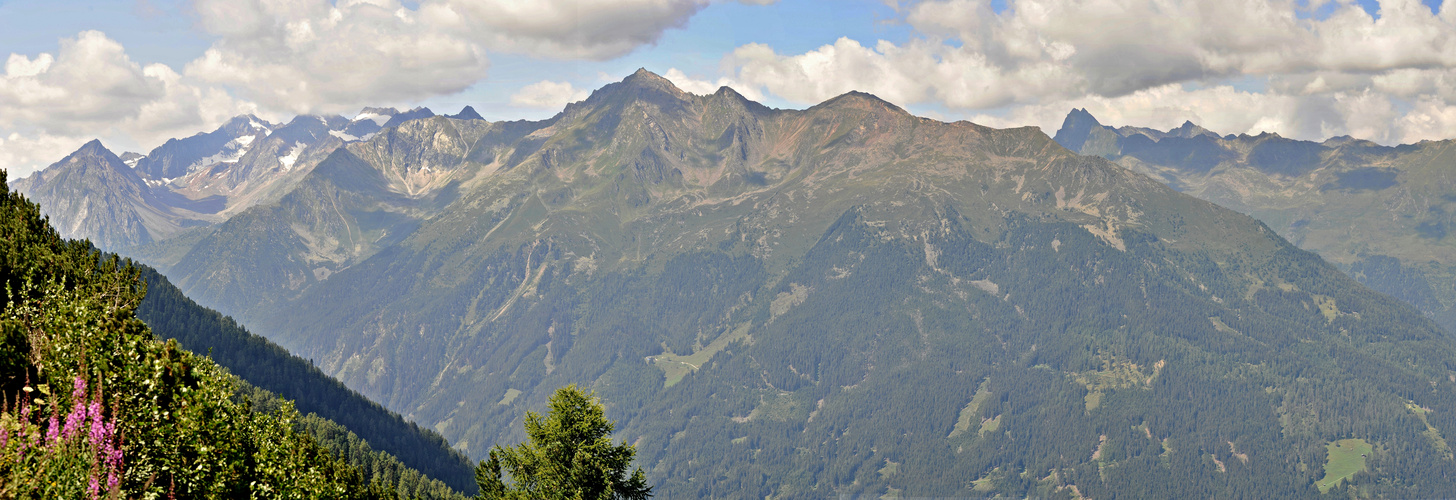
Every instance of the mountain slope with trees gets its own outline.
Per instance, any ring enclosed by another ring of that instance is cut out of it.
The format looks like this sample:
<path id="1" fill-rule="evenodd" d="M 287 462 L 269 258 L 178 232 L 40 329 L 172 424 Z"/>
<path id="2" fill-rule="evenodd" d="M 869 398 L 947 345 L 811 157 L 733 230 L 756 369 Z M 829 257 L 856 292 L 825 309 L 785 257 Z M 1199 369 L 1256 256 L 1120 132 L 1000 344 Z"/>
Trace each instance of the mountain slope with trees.
<path id="1" fill-rule="evenodd" d="M 1447 173 L 1456 165 L 1456 140 L 1430 141 L 1391 147 L 1340 136 L 1319 143 L 1286 139 L 1274 134 L 1221 136 L 1190 123 L 1166 132 L 1146 128 L 1105 126 L 1084 110 L 1072 110 L 1055 139 L 1073 151 L 1103 157 L 1167 183 L 1181 191 L 1255 217 L 1297 245 L 1317 253 L 1369 287 L 1400 299 L 1433 317 L 1449 331 L 1456 331 L 1456 249 L 1447 230 L 1456 226 L 1456 184 Z"/>
<path id="2" fill-rule="evenodd" d="M 173 340 L 159 341 L 136 314 L 147 293 L 141 270 L 113 256 L 100 255 L 86 240 L 64 240 L 48 225 L 37 205 L 7 189 L 0 197 L 0 277 L 7 295 L 0 315 L 0 394 L 6 403 L 0 414 L 0 491 L 6 497 L 81 498 L 177 495 L 187 497 L 462 498 L 459 494 L 369 446 L 337 424 L 312 414 L 301 417 L 290 403 L 239 380 L 207 358 L 190 353 Z M 153 300 L 149 316 L 166 317 Z"/>
<path id="3" fill-rule="evenodd" d="M 433 431 L 423 429 L 349 389 L 311 364 L 261 337 L 252 334 L 231 319 L 195 303 L 153 269 L 137 264 L 147 290 L 135 313 L 159 339 L 173 339 L 184 349 L 205 354 L 211 359 L 252 386 L 288 401 L 305 416 L 303 425 L 328 448 L 338 454 L 341 449 L 377 449 L 388 454 L 391 459 L 355 451 L 349 455 L 370 456 L 370 460 L 394 460 L 424 474 L 423 479 L 436 478 L 458 491 L 473 492 L 473 464 Z M 347 443 L 338 448 L 322 436 L 323 432 Z M 373 468 L 369 462 L 360 467 L 368 475 Z"/>
<path id="4" fill-rule="evenodd" d="M 215 304 L 372 398 L 433 428 L 478 459 L 494 444 L 522 441 L 520 410 L 539 407 L 557 387 L 575 383 L 597 392 L 622 436 L 634 444 L 652 490 L 670 496 L 771 495 L 1312 497 L 1320 494 L 1328 445 L 1356 438 L 1372 445 L 1365 467 L 1329 490 L 1369 496 L 1426 497 L 1455 487 L 1447 435 L 1456 423 L 1456 351 L 1444 331 L 1412 308 L 1364 287 L 1251 218 L 1194 198 L 1103 159 L 1074 154 L 1034 128 L 1000 130 L 919 118 L 868 94 L 850 93 L 805 110 L 771 110 L 725 88 L 711 95 L 686 94 L 658 75 L 641 71 L 540 123 L 417 120 L 333 153 L 290 195 L 219 227 L 168 272 L 204 303 Z"/>

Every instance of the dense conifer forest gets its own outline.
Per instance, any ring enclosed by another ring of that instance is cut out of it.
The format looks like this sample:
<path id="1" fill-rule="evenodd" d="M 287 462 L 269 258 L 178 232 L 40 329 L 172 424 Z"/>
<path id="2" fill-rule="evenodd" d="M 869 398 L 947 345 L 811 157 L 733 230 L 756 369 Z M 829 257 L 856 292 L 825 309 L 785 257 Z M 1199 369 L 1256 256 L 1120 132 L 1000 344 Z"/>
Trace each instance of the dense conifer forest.
<path id="1" fill-rule="evenodd" d="M 299 425 L 337 455 L 347 458 L 370 478 L 377 472 L 391 478 L 400 477 L 401 489 L 414 492 L 416 483 L 435 477 L 457 491 L 473 492 L 475 488 L 473 467 L 468 458 L 450 448 L 448 443 L 435 432 L 423 429 L 353 391 L 323 373 L 307 361 L 248 331 L 231 319 L 195 303 L 151 267 L 136 264 L 148 288 L 135 314 L 161 339 L 175 339 L 182 348 L 204 354 L 252 386 L 291 401 L 300 413 L 306 414 Z"/>

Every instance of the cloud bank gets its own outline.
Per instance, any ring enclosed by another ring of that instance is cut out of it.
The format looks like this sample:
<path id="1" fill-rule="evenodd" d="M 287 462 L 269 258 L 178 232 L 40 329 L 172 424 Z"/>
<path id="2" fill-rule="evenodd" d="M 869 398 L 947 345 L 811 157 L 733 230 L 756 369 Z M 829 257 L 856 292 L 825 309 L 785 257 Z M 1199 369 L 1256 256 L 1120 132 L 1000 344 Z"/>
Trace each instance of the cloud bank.
<path id="1" fill-rule="evenodd" d="M 1225 134 L 1270 131 L 1306 140 L 1347 134 L 1388 144 L 1456 137 L 1456 0 L 1435 10 L 1418 0 L 1383 0 L 1374 16 L 1350 0 L 1011 0 L 999 11 L 987 0 L 904 0 L 893 3 L 893 20 L 910 34 L 897 41 L 836 39 L 811 50 L 785 53 L 765 43 L 746 43 L 723 55 L 718 74 L 689 75 L 671 66 L 663 74 L 685 90 L 706 95 L 727 84 L 753 100 L 774 99 L 807 106 L 851 90 L 871 92 L 900 105 L 997 126 L 1037 125 L 1052 133 L 1070 108 L 1086 107 L 1106 123 L 1172 128 L 1188 119 Z M 277 121 L 300 113 L 350 113 L 366 105 L 405 103 L 458 93 L 491 76 L 492 54 L 514 54 L 541 60 L 615 61 L 657 43 L 668 30 L 681 28 L 717 0 L 191 0 L 196 29 L 212 41 L 195 59 L 179 67 L 135 61 L 119 42 L 95 30 L 62 40 L 54 53 L 9 54 L 0 79 L 0 166 L 19 176 L 54 161 L 94 137 L 150 148 L 163 140 L 214 128 L 231 116 L 252 112 Z M 508 98 L 511 106 L 549 110 L 584 97 L 588 90 L 563 81 L 545 80 L 525 85 Z M 736 0 L 740 3 L 765 4 L 773 0 Z M 841 3 L 825 2 L 823 8 L 844 8 Z"/>
<path id="2" fill-rule="evenodd" d="M 88 31 L 62 41 L 57 53 L 10 54 L 0 81 L 0 165 L 19 177 L 57 160 L 91 138 L 108 137 L 150 148 L 163 140 L 214 128 L 233 115 L 250 112 L 281 120 L 292 114 L 348 113 L 368 105 L 409 102 L 458 93 L 489 76 L 489 53 L 512 53 L 541 58 L 573 60 L 610 60 L 656 42 L 666 30 L 678 28 L 715 0 L 424 0 L 407 4 L 394 0 L 194 0 L 191 4 L 197 29 L 214 39 L 204 53 L 181 68 L 133 62 L 122 45 L 100 31 Z M 560 106 L 583 92 L 563 83 L 551 88 L 542 82 L 523 89 L 511 102 L 527 107 Z M 770 4 L 773 0 L 741 0 L 745 3 Z"/>
<path id="3" fill-rule="evenodd" d="M 1088 107 L 1117 123 L 1171 127 L 1191 118 L 1215 130 L 1238 132 L 1268 130 L 1308 140 L 1347 134 L 1387 143 L 1456 137 L 1452 107 L 1456 102 L 1456 5 L 1448 1 L 1436 12 L 1418 0 L 1383 0 L 1375 17 L 1349 1 L 1302 4 L 1293 0 L 1013 0 L 998 14 L 987 0 L 927 0 L 899 6 L 900 19 L 915 34 L 902 44 L 881 41 L 869 46 L 848 37 L 800 54 L 782 54 L 763 44 L 745 44 L 724 58 L 730 79 L 799 104 L 812 104 L 850 90 L 867 91 L 903 105 L 923 104 L 946 107 L 995 125 L 1034 124 L 1053 131 L 1071 107 Z M 1322 9 L 1331 9 L 1325 18 L 1309 17 Z M 1257 91 L 1235 89 L 1253 83 Z"/>

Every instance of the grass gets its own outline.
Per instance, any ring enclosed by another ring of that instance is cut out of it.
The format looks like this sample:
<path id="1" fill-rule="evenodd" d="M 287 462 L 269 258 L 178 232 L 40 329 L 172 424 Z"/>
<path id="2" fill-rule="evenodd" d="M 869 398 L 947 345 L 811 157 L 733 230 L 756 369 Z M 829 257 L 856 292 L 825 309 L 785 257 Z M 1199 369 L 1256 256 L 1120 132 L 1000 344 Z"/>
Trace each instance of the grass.
<path id="1" fill-rule="evenodd" d="M 1324 493 L 1355 474 L 1366 469 L 1367 456 L 1372 450 L 1372 445 L 1362 439 L 1346 439 L 1327 444 L 1328 456 L 1327 461 L 1324 467 L 1325 472 L 1324 477 L 1316 482 L 1317 487 Z"/>
<path id="2" fill-rule="evenodd" d="M 984 419 L 981 424 L 979 431 L 979 435 L 983 436 L 988 433 L 996 432 L 1000 429 L 1001 415 L 998 415 L 990 419 Z"/>
<path id="3" fill-rule="evenodd" d="M 512 403 L 518 396 L 522 394 L 522 391 L 512 388 L 506 391 L 502 399 L 497 405 L 508 405 Z"/>
<path id="4" fill-rule="evenodd" d="M 722 335 L 707 346 L 689 355 L 678 355 L 670 353 L 666 353 L 652 357 L 653 365 L 664 371 L 666 378 L 663 387 L 670 387 L 681 381 L 688 374 L 697 369 L 733 342 L 747 338 L 751 323 L 743 323 L 730 333 Z"/>
<path id="5" fill-rule="evenodd" d="M 1429 422 L 1427 415 L 1430 411 L 1411 402 L 1406 403 L 1407 409 L 1417 416 L 1426 427 L 1427 429 L 1423 434 L 1428 438 L 1437 449 L 1449 459 L 1453 456 L 1449 445 L 1436 427 Z"/>
<path id="6" fill-rule="evenodd" d="M 992 394 L 987 388 L 988 380 L 981 383 L 972 399 L 961 411 L 958 419 L 952 431 L 947 438 L 954 438 L 967 432 L 971 429 L 974 419 L 978 417 L 981 406 L 991 399 Z"/>

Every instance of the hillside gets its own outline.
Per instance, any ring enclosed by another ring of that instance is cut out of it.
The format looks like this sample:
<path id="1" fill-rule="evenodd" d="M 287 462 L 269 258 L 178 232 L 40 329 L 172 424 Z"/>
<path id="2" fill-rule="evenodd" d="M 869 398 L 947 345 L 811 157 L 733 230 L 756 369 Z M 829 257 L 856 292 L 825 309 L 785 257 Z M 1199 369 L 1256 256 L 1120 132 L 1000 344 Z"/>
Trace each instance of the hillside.
<path id="1" fill-rule="evenodd" d="M 1126 167 L 1158 179 L 1183 192 L 1253 216 L 1295 244 L 1319 254 L 1367 286 L 1400 299 L 1434 317 L 1449 331 L 1456 331 L 1456 249 L 1447 231 L 1456 223 L 1456 181 L 1448 174 L 1456 161 L 1456 141 L 1433 141 L 1390 147 L 1343 136 L 1318 143 L 1286 139 L 1274 134 L 1221 136 L 1190 123 L 1166 132 L 1130 126 L 1118 128 L 1103 125 L 1084 110 L 1073 110 L 1055 139 L 1074 151 L 1105 157 Z"/>
<path id="2" fill-rule="evenodd" d="M 432 431 L 422 429 L 330 378 L 307 361 L 292 355 L 280 347 L 249 332 L 230 318 L 200 306 L 185 296 L 164 277 L 149 267 L 137 265 L 148 292 L 136 309 L 136 314 L 159 339 L 173 339 L 184 349 L 202 353 L 253 387 L 291 402 L 300 413 L 310 417 L 305 420 L 312 434 L 332 451 L 343 456 L 320 432 L 337 434 L 354 433 L 358 442 L 350 445 L 383 451 L 406 468 L 420 471 L 427 478 L 435 478 L 457 491 L 474 493 L 474 463 L 450 448 L 444 439 Z M 368 479 L 371 467 L 361 467 Z M 311 427 L 326 428 L 326 431 L 314 431 Z"/>
<path id="3" fill-rule="evenodd" d="M 1078 156 L 1033 128 L 1003 130 L 917 118 L 869 94 L 849 93 L 805 110 L 770 110 L 725 87 L 712 95 L 688 95 L 657 75 L 641 70 L 542 122 L 498 123 L 437 117 L 409 122 L 333 152 L 289 195 L 236 216 L 199 239 L 167 273 L 192 297 L 230 313 L 364 394 L 436 430 L 476 458 L 493 444 L 519 442 L 522 410 L 538 408 L 554 388 L 576 382 L 597 390 L 659 492 L 667 496 L 776 496 L 1303 497 L 1346 488 L 1365 496 L 1424 497 L 1452 489 L 1453 463 L 1444 435 L 1456 422 L 1456 351 L 1440 327 L 1400 302 L 1366 289 L 1312 254 L 1299 250 L 1254 219 L 1183 194 L 1101 158 Z M 1358 468 L 1326 470 L 1327 448 L 1348 439 L 1373 446 Z"/>
<path id="4" fill-rule="evenodd" d="M 7 404 L 0 416 L 5 438 L 0 440 L 0 495 L 19 498 L 93 498 L 108 492 L 119 497 L 173 495 L 204 497 L 464 498 L 450 487 L 410 467 L 416 463 L 455 481 L 459 490 L 473 490 L 469 464 L 448 450 L 438 436 L 422 431 L 328 379 L 303 362 L 187 300 L 154 271 L 98 253 L 87 240 L 64 240 L 43 220 L 39 207 L 7 189 L 0 197 L 0 275 L 8 297 L 0 311 L 0 389 Z M 291 402 L 239 379 L 220 366 L 179 346 L 175 337 L 183 338 L 188 347 L 208 349 L 245 376 L 295 375 L 289 382 L 257 376 L 258 383 L 291 396 L 303 396 L 303 409 L 340 417 L 387 447 L 379 452 L 347 428 L 314 413 L 300 416 Z M 398 453 L 412 464 L 402 463 L 386 451 Z M 159 327 L 155 332 L 139 319 Z M 64 430 L 56 420 L 64 414 Z"/>

